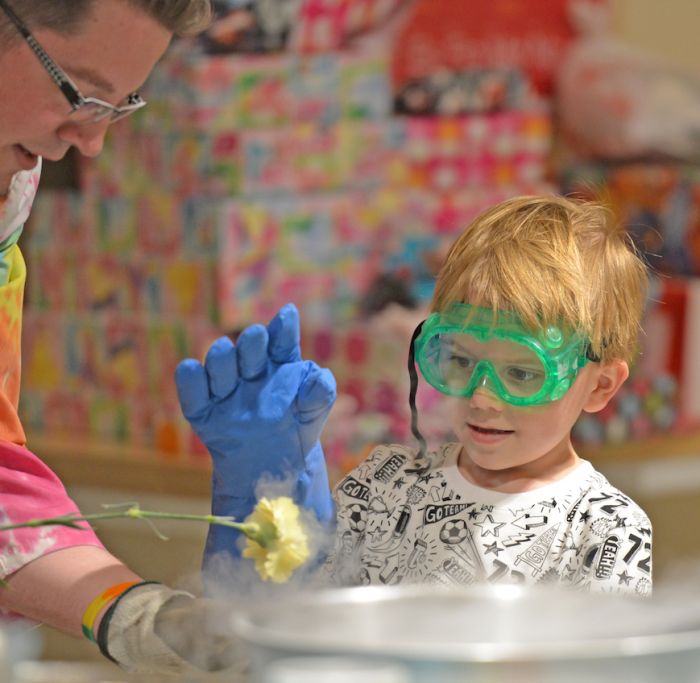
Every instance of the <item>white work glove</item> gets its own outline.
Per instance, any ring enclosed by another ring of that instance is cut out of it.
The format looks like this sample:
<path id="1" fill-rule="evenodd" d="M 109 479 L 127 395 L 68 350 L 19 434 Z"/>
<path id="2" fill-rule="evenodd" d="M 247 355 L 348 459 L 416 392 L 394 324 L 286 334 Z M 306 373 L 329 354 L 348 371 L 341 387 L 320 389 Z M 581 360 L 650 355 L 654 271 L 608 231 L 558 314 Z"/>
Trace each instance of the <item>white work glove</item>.
<path id="1" fill-rule="evenodd" d="M 196 598 L 187 592 L 174 590 L 158 583 L 144 583 L 136 586 L 118 598 L 102 619 L 98 633 L 98 644 L 102 653 L 130 673 L 177 674 L 226 669 L 238 674 L 248 668 L 248 658 L 243 645 L 228 634 L 228 629 L 218 627 L 230 617 L 230 609 L 203 598 Z"/>

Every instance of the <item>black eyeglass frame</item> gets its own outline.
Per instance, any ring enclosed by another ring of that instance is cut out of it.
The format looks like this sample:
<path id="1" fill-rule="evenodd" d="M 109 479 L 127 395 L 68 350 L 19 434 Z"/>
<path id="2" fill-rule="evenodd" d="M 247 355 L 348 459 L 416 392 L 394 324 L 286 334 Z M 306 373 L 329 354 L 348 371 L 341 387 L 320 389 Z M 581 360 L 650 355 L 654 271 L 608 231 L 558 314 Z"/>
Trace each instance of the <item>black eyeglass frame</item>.
<path id="1" fill-rule="evenodd" d="M 89 124 L 99 122 L 109 117 L 111 123 L 120 119 L 147 105 L 137 91 L 127 96 L 127 104 L 118 108 L 97 98 L 83 96 L 76 85 L 64 71 L 48 54 L 13 10 L 4 0 L 0 0 L 0 7 L 33 51 L 45 69 L 59 88 L 71 107 L 71 115 L 88 106 L 93 108 L 93 117 L 85 120 L 75 120 L 80 124 Z"/>

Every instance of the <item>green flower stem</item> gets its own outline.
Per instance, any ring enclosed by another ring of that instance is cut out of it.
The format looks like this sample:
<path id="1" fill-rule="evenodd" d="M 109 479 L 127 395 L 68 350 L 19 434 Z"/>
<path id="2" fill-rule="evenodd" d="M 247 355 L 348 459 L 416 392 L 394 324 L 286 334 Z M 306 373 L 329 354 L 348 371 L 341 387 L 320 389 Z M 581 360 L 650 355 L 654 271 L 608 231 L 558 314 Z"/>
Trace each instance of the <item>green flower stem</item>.
<path id="1" fill-rule="evenodd" d="M 89 514 L 83 516 L 67 515 L 50 518 L 29 520 L 23 523 L 0 525 L 0 532 L 16 529 L 55 525 L 59 525 L 79 529 L 84 529 L 78 522 L 90 522 L 109 519 L 123 518 L 146 519 L 164 519 L 194 521 L 200 521 L 236 529 L 264 548 L 268 548 L 271 542 L 276 539 L 275 529 L 262 529 L 259 524 L 236 522 L 233 517 L 162 512 L 142 510 L 137 506 L 133 506 L 123 510 Z"/>

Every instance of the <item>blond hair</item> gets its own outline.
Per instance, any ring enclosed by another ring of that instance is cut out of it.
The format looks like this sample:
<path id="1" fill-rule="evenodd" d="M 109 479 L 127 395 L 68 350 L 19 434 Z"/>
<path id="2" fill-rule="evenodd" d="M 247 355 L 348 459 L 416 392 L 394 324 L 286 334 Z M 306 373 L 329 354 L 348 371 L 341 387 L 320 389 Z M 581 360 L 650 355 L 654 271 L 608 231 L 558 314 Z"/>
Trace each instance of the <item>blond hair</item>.
<path id="1" fill-rule="evenodd" d="M 599 204 L 554 196 L 533 196 L 510 199 L 481 214 L 464 231 L 452 246 L 438 275 L 432 306 L 433 311 L 445 311 L 452 302 L 468 303 L 493 309 L 514 311 L 526 325 L 534 329 L 553 324 L 561 325 L 585 335 L 590 341 L 592 351 L 603 360 L 633 360 L 637 347 L 637 341 L 648 285 L 647 267 L 638 254 L 627 232 L 611 220 L 609 211 Z"/>

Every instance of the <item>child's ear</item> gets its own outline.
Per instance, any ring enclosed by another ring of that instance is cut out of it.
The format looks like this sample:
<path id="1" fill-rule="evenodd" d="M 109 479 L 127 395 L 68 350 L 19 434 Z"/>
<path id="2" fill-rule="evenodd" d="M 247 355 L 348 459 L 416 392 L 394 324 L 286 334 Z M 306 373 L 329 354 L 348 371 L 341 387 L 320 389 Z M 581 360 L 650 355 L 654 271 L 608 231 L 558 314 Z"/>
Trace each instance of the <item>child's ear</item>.
<path id="1" fill-rule="evenodd" d="M 611 361 L 601 362 L 595 367 L 594 380 L 594 386 L 583 408 L 585 412 L 593 413 L 602 410 L 608 403 L 629 376 L 629 368 L 627 362 L 620 360 L 615 360 Z"/>

